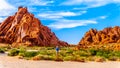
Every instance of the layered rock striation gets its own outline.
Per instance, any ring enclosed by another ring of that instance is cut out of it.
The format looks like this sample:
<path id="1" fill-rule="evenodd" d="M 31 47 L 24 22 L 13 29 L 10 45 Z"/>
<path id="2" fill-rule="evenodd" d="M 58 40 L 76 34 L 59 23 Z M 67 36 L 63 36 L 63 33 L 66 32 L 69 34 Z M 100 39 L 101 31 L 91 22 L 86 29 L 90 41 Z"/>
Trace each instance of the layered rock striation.
<path id="1" fill-rule="evenodd" d="M 9 44 L 18 43 L 25 43 L 31 45 L 47 46 L 65 46 L 69 45 L 65 42 L 59 40 L 53 32 L 51 32 L 51 31 L 48 27 L 41 24 L 40 20 L 34 17 L 34 15 L 28 12 L 27 8 L 23 7 L 19 7 L 18 10 L 19 11 L 14 14 L 16 15 L 10 16 L 1 23 L 0 28 L 0 43 L 11 43 Z"/>
<path id="2" fill-rule="evenodd" d="M 109 27 L 104 29 L 100 31 L 98 31 L 95 29 L 91 29 L 87 32 L 86 32 L 84 36 L 79 43 L 79 45 L 86 45 L 97 44 L 101 44 L 114 43 L 120 43 L 120 27 L 118 26 L 114 26 L 116 27 L 111 28 L 113 27 Z"/>

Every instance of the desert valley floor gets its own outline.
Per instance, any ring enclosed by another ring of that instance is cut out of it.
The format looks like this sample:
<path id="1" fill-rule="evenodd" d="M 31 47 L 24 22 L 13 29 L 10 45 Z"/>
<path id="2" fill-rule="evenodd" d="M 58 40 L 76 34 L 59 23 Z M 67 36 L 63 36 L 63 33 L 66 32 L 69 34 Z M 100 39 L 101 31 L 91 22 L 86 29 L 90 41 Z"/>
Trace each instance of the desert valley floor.
<path id="1" fill-rule="evenodd" d="M 68 61 L 62 62 L 48 61 L 37 61 L 27 60 L 19 59 L 16 57 L 17 58 L 13 57 L 9 57 L 5 55 L 0 55 L 0 68 L 50 68 L 48 67 L 53 68 L 120 68 L 120 62 L 102 62 L 104 63 L 98 62 L 84 62 L 86 63 L 78 62 L 72 62 Z"/>

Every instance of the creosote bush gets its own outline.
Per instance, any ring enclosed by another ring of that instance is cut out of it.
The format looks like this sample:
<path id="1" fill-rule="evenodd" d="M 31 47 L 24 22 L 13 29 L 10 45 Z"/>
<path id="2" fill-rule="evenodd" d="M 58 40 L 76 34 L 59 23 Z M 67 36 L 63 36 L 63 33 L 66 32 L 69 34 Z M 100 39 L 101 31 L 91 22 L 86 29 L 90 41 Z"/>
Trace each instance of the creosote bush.
<path id="1" fill-rule="evenodd" d="M 19 50 L 17 49 L 11 49 L 8 54 L 10 56 L 17 56 L 19 54 Z"/>
<path id="2" fill-rule="evenodd" d="M 5 52 L 5 48 L 0 48 L 0 53 L 4 53 Z"/>

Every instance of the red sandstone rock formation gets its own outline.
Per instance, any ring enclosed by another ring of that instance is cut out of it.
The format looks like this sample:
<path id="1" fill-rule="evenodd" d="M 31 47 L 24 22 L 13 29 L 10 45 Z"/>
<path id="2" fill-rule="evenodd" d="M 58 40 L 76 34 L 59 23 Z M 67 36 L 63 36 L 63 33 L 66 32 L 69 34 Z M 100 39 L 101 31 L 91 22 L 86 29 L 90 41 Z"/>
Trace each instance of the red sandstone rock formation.
<path id="1" fill-rule="evenodd" d="M 0 42 L 3 43 L 11 43 L 9 44 L 16 43 L 25 43 L 31 45 L 47 46 L 54 46 L 58 45 L 63 46 L 67 46 L 68 44 L 66 42 L 60 41 L 50 29 L 46 26 L 42 25 L 40 21 L 38 20 L 40 19 L 35 18 L 34 15 L 28 12 L 27 8 L 21 7 L 19 7 L 18 10 L 19 11 L 14 14 L 16 15 L 10 16 L 5 20 L 4 20 L 0 26 Z"/>
<path id="2" fill-rule="evenodd" d="M 100 31 L 95 30 L 97 29 L 92 29 L 87 32 L 86 33 L 79 43 L 79 45 L 86 45 L 97 44 L 101 44 L 114 43 L 120 43 L 120 27 L 118 26 L 114 26 L 116 27 L 111 28 L 113 27 L 106 28 Z"/>

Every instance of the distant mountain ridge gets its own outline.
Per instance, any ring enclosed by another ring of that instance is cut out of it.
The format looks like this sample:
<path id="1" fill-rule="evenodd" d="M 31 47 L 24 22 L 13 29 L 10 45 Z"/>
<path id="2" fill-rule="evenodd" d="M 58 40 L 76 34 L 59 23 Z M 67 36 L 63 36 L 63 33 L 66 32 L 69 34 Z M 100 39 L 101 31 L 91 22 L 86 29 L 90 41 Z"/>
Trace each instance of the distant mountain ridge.
<path id="1" fill-rule="evenodd" d="M 46 26 L 42 25 L 39 19 L 35 18 L 33 14 L 29 13 L 26 7 L 19 7 L 18 10 L 19 11 L 14 14 L 16 15 L 10 16 L 1 23 L 0 28 L 0 43 L 11 43 L 9 44 L 17 43 L 24 43 L 30 45 L 46 46 L 66 46 L 69 44 L 65 42 L 59 40 L 53 32 L 51 32 L 51 30 Z"/>
<path id="2" fill-rule="evenodd" d="M 90 29 L 89 31 L 85 33 L 84 37 L 80 40 L 79 45 L 86 45 L 97 44 L 101 44 L 114 43 L 120 43 L 120 27 L 118 26 L 114 26 L 116 27 L 109 27 L 102 30 L 98 31 L 95 29 Z"/>

